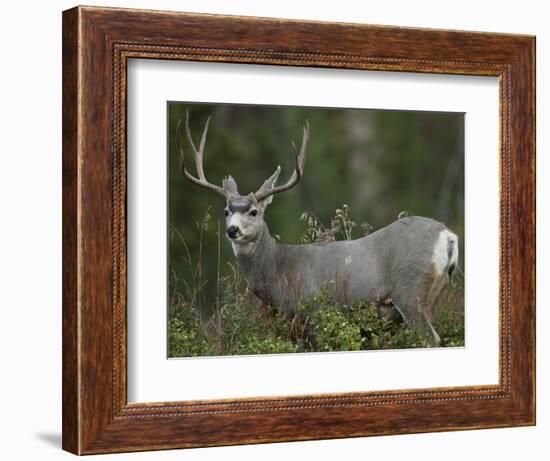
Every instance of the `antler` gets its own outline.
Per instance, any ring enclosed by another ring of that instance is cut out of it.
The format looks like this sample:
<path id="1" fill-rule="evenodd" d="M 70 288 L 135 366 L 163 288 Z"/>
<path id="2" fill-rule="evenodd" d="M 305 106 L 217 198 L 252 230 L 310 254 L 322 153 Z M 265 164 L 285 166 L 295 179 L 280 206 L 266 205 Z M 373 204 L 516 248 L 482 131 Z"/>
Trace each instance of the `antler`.
<path id="1" fill-rule="evenodd" d="M 196 169 L 198 178 L 189 173 L 185 165 L 184 151 L 181 145 L 181 131 L 182 119 L 179 120 L 176 130 L 176 147 L 180 153 L 181 169 L 184 176 L 193 183 L 204 188 L 212 190 L 226 197 L 227 195 L 225 189 L 219 186 L 210 183 L 205 177 L 203 165 L 203 157 L 205 144 L 210 118 L 207 119 L 202 135 L 198 151 L 195 145 L 192 138 L 189 127 L 189 111 L 186 109 L 185 127 L 187 140 L 194 152 Z"/>
<path id="2" fill-rule="evenodd" d="M 309 123 L 307 119 L 303 130 L 303 134 L 301 150 L 299 154 L 293 141 L 292 144 L 295 151 L 295 170 L 285 185 L 274 187 L 274 184 L 278 177 L 281 171 L 281 167 L 279 165 L 275 172 L 271 177 L 267 179 L 257 192 L 254 194 L 257 201 L 262 201 L 274 194 L 288 190 L 298 183 L 303 175 L 309 137 Z"/>

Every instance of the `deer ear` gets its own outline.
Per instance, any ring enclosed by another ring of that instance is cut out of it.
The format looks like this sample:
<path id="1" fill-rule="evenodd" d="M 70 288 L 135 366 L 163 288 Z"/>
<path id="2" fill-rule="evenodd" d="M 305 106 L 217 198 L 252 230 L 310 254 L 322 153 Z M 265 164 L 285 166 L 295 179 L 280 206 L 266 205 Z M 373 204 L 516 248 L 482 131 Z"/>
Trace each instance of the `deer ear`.
<path id="1" fill-rule="evenodd" d="M 229 194 L 239 195 L 236 181 L 234 179 L 231 175 L 228 175 L 227 177 L 223 179 L 222 185 L 224 190 Z"/>

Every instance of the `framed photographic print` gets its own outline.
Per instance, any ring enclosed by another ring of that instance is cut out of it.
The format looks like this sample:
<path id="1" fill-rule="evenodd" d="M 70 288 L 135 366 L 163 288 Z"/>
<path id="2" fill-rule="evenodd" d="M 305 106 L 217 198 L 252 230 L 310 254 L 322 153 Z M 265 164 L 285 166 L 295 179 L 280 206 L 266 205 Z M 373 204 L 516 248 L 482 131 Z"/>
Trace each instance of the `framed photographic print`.
<path id="1" fill-rule="evenodd" d="M 84 454 L 529 425 L 535 424 L 535 228 L 534 37 L 525 36 L 87 7 L 77 7 L 63 13 L 63 449 Z"/>

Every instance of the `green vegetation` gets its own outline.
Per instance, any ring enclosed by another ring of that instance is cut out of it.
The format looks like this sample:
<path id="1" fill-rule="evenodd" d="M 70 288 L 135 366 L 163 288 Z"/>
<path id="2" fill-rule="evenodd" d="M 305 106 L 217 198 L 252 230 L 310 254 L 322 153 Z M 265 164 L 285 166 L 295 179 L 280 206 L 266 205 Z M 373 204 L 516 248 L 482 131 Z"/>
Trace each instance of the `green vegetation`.
<path id="1" fill-rule="evenodd" d="M 338 305 L 325 292 L 306 300 L 300 305 L 296 314 L 291 316 L 263 307 L 246 288 L 242 289 L 242 280 L 234 285 L 236 279 L 223 279 L 224 293 L 212 316 L 206 321 L 201 320 L 200 312 L 194 305 L 186 303 L 180 298 L 178 304 L 172 306 L 169 321 L 169 357 L 224 355 L 273 354 L 277 353 L 347 351 L 430 347 L 427 338 L 408 328 L 400 321 L 396 322 L 382 317 L 375 306 L 360 302 L 349 305 Z M 464 318 L 462 305 L 445 304 L 449 301 L 463 302 L 463 290 L 460 282 L 455 281 L 447 290 L 438 306 L 434 326 L 441 336 L 443 346 L 464 346 Z"/>
<path id="2" fill-rule="evenodd" d="M 183 179 L 174 142 L 176 125 L 189 109 L 191 133 L 197 142 L 208 115 L 211 120 L 205 151 L 204 168 L 210 182 L 218 184 L 230 173 L 237 181 L 241 195 L 254 192 L 279 164 L 282 168 L 281 180 L 286 180 L 294 167 L 292 141 L 299 142 L 305 118 L 311 123 L 311 137 L 305 173 L 298 186 L 276 197 L 265 214 L 272 235 L 286 243 L 305 243 L 356 238 L 371 231 L 367 221 L 377 230 L 394 220 L 400 209 L 441 221 L 458 235 L 462 245 L 464 237 L 464 113 L 371 110 L 217 104 L 196 104 L 169 102 L 168 106 L 169 296 L 169 357 L 425 347 L 426 340 L 400 322 L 384 320 L 373 306 L 363 303 L 340 307 L 325 293 L 302 302 L 293 317 L 265 309 L 247 288 L 235 263 L 231 248 L 224 240 L 223 202 L 218 196 Z M 441 338 L 443 347 L 464 345 L 463 274 L 456 273 L 452 284 L 437 303 L 434 326 Z M 187 149 L 188 160 L 193 170 L 191 151 Z M 464 267 L 463 252 L 458 265 Z M 351 218 L 350 209 L 354 211 L 355 221 Z"/>
<path id="3" fill-rule="evenodd" d="M 409 210 L 417 215 L 433 218 L 444 223 L 464 242 L 464 114 L 439 112 L 373 110 L 215 104 L 196 104 L 169 102 L 168 107 L 168 205 L 170 233 L 178 234 L 170 242 L 170 293 L 187 293 L 188 288 L 201 284 L 199 304 L 203 317 L 208 317 L 219 300 L 221 277 L 231 276 L 231 268 L 224 261 L 235 261 L 229 244 L 218 239 L 218 221 L 224 232 L 223 199 L 211 191 L 198 187 L 183 178 L 174 142 L 176 125 L 188 109 L 190 113 L 190 130 L 197 144 L 207 118 L 211 116 L 204 158 L 205 174 L 211 183 L 221 185 L 223 177 L 230 174 L 236 179 L 241 194 L 253 193 L 281 164 L 281 184 L 288 179 L 294 166 L 292 141 L 299 144 L 305 119 L 310 120 L 311 134 L 304 176 L 296 187 L 276 196 L 266 212 L 266 221 L 273 236 L 279 235 L 284 243 L 300 242 L 304 232 L 304 222 L 299 219 L 305 210 L 310 210 L 329 228 L 335 209 L 347 202 L 359 224 L 365 220 L 378 230 L 394 220 L 400 210 Z M 206 210 L 211 216 L 208 229 L 198 230 L 196 223 L 202 224 Z M 192 151 L 183 143 L 190 170 L 194 169 Z M 201 273 L 196 273 L 199 252 L 201 256 Z M 355 236 L 360 236 L 363 231 L 359 225 L 354 229 Z M 335 239 L 346 238 L 342 231 Z M 464 267 L 462 255 L 459 264 Z M 318 237 L 309 235 L 306 240 Z"/>
<path id="4" fill-rule="evenodd" d="M 181 292 L 172 288 L 168 323 L 169 357 L 269 354 L 297 352 L 312 352 L 347 351 L 429 347 L 428 339 L 407 327 L 403 322 L 386 319 L 379 314 L 377 306 L 364 302 L 357 302 L 350 305 L 340 305 L 325 292 L 304 300 L 297 308 L 296 315 L 286 315 L 272 308 L 262 306 L 260 302 L 249 290 L 236 264 L 227 263 L 226 275 L 221 276 L 220 266 L 216 272 L 216 302 L 206 315 L 204 289 L 208 285 L 202 264 L 202 240 L 206 232 L 213 230 L 217 236 L 217 251 L 219 256 L 221 244 L 220 228 L 212 229 L 210 212 L 196 226 L 201 250 L 195 260 L 187 253 L 187 273 L 178 278 L 174 270 L 171 286 L 183 286 Z M 442 295 L 436 307 L 434 327 L 441 337 L 442 346 L 455 347 L 464 346 L 464 291 L 462 274 L 458 273 Z M 311 213 L 303 213 L 301 223 L 307 227 L 298 241 L 303 242 L 330 241 L 338 238 L 349 239 L 358 237 L 370 231 L 370 226 L 365 223 L 359 225 L 352 219 L 349 206 L 345 205 L 337 209 L 328 226 L 324 226 L 320 219 Z M 183 239 L 174 229 L 171 233 L 171 239 Z"/>

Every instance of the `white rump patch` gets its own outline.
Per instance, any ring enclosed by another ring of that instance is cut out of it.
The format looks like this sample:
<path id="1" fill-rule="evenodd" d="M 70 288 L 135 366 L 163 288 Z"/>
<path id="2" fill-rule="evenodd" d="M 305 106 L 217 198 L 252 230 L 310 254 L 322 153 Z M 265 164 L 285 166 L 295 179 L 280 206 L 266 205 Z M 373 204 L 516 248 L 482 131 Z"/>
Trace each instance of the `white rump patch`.
<path id="1" fill-rule="evenodd" d="M 436 241 L 432 258 L 432 262 L 434 265 L 435 270 L 438 275 L 442 275 L 451 265 L 456 265 L 458 261 L 458 238 L 454 233 L 447 229 L 443 229 L 440 233 Z"/>

